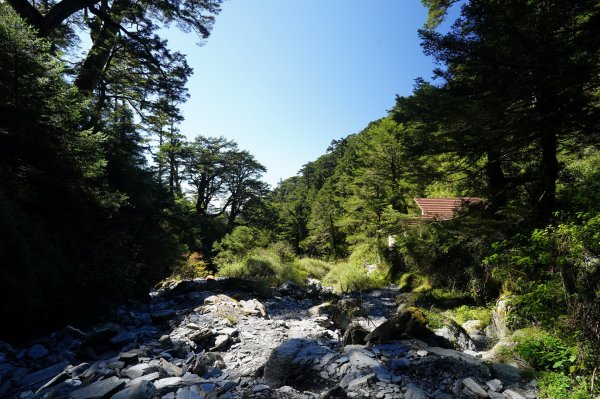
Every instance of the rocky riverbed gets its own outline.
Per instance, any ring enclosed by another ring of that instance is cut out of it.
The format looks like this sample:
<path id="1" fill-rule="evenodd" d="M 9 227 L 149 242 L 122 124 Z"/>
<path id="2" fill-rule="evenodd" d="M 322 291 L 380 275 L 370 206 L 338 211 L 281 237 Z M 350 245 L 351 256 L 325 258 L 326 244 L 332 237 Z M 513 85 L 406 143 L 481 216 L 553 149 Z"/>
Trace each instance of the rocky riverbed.
<path id="1" fill-rule="evenodd" d="M 450 326 L 434 334 L 420 326 L 418 311 L 398 305 L 395 300 L 399 292 L 392 288 L 339 298 L 316 284 L 308 291 L 291 284 L 283 285 L 273 296 L 263 297 L 253 293 L 252 284 L 232 279 L 186 281 L 152 292 L 150 303 L 117 309 L 112 322 L 106 322 L 84 330 L 69 326 L 48 336 L 42 337 L 19 349 L 0 341 L 0 398 L 59 398 L 82 399 L 102 398 L 177 399 L 216 398 L 404 398 L 408 399 L 485 398 L 531 399 L 536 397 L 535 382 L 524 378 L 513 365 L 485 363 L 482 359 L 481 332 L 466 333 L 462 328 Z"/>

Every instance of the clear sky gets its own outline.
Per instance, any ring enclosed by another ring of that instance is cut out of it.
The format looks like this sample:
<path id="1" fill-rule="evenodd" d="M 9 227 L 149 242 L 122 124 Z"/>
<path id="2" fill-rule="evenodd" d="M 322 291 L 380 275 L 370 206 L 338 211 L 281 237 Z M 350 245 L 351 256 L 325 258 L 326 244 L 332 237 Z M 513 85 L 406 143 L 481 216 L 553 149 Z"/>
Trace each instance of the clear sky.
<path id="1" fill-rule="evenodd" d="M 281 180 L 295 175 L 302 166 L 325 153 L 330 141 L 361 131 L 369 122 L 384 116 L 394 104 L 396 94 L 409 95 L 416 77 L 430 79 L 433 63 L 421 53 L 417 31 L 426 20 L 426 11 L 418 0 L 230 0 L 225 2 L 210 37 L 202 47 L 196 47 L 197 37 L 170 29 L 168 36 L 170 47 L 185 54 L 195 73 L 188 83 L 191 99 L 182 107 L 185 120 L 179 128 L 190 139 L 199 134 L 207 136 L 224 136 L 237 142 L 241 148 L 250 151 L 268 170 L 263 179 L 274 187 Z"/>

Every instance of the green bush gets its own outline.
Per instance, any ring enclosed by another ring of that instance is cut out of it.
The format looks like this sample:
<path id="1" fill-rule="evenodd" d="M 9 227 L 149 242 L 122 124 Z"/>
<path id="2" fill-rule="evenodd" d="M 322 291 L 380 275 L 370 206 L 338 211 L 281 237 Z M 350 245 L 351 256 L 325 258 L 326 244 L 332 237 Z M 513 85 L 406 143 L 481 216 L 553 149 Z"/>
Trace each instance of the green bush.
<path id="1" fill-rule="evenodd" d="M 367 275 L 366 268 L 349 263 L 341 263 L 334 266 L 324 279 L 324 284 L 332 286 L 339 292 L 362 291 L 371 289 L 380 288 L 385 285 L 385 277 L 383 273 L 378 270 Z"/>
<path id="2" fill-rule="evenodd" d="M 545 282 L 531 282 L 527 284 L 527 288 L 522 288 L 523 293 L 519 295 L 514 295 L 511 300 L 511 310 L 508 316 L 508 320 L 510 327 L 514 329 L 537 325 L 545 327 L 552 327 L 556 325 L 560 317 L 567 312 L 565 298 L 560 279 L 554 278 L 553 280 Z"/>
<path id="3" fill-rule="evenodd" d="M 539 388 L 539 396 L 544 398 L 559 399 L 592 399 L 593 396 L 590 392 L 590 388 L 586 380 L 582 378 L 575 379 L 561 373 L 553 372 L 541 372 L 537 380 Z"/>
<path id="4" fill-rule="evenodd" d="M 316 279 L 321 280 L 330 272 L 331 268 L 330 264 L 322 261 L 310 258 L 304 258 L 297 261 L 300 269 L 307 277 Z"/>
<path id="5" fill-rule="evenodd" d="M 490 324 L 492 316 L 492 311 L 490 308 L 473 306 L 462 305 L 462 306 L 447 312 L 446 315 L 461 325 L 470 320 L 481 320 L 482 322 L 480 328 L 484 328 Z"/>
<path id="6" fill-rule="evenodd" d="M 569 346 L 562 340 L 538 328 L 528 328 L 517 331 L 512 337 L 516 344 L 515 349 L 518 354 L 535 369 L 539 371 L 552 371 L 565 373 L 571 373 L 575 371 L 575 366 L 577 359 L 578 351 L 576 346 Z"/>
<path id="7" fill-rule="evenodd" d="M 431 289 L 423 286 L 423 289 L 418 291 L 414 290 L 414 302 L 416 306 L 427 308 L 434 306 L 440 309 L 453 309 L 465 305 L 474 305 L 474 298 L 468 292 L 448 290 L 439 288 Z"/>

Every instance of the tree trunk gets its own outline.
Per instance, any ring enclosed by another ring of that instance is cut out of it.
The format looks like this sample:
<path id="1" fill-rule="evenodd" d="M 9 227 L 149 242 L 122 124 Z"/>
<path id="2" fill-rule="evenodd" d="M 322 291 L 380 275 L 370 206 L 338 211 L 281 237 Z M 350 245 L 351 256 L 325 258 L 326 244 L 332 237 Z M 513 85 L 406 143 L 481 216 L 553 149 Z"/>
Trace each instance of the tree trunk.
<path id="1" fill-rule="evenodd" d="M 504 173 L 501 166 L 500 153 L 494 149 L 487 149 L 487 155 L 486 172 L 488 183 L 488 192 L 489 190 L 491 209 L 493 213 L 505 207 L 507 203 L 506 180 Z"/>
<path id="2" fill-rule="evenodd" d="M 119 26 L 122 20 L 122 12 L 129 4 L 129 0 L 115 0 L 109 13 L 113 21 L 104 21 L 102 27 L 94 39 L 93 45 L 89 51 L 85 60 L 75 81 L 75 84 L 79 91 L 87 97 L 91 97 L 94 90 L 98 85 L 104 72 L 111 55 L 111 51 L 117 40 L 120 28 Z"/>
<path id="3" fill-rule="evenodd" d="M 538 211 L 541 217 L 548 220 L 552 215 L 555 209 L 556 185 L 556 181 L 558 177 L 559 167 L 557 156 L 557 137 L 552 127 L 542 132 L 541 141 L 542 154 L 541 169 L 541 180 L 542 186 L 541 195 L 538 204 Z"/>

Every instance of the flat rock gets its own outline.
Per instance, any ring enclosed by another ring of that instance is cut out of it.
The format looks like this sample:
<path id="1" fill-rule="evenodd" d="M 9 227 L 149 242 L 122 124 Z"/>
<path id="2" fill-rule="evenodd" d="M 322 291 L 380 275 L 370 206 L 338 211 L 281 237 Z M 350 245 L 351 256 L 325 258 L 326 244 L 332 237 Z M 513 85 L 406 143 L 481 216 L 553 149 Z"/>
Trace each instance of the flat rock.
<path id="1" fill-rule="evenodd" d="M 151 365 L 147 363 L 140 363 L 127 368 L 127 369 L 123 370 L 121 374 L 131 379 L 135 379 L 149 373 L 153 372 L 158 371 L 158 366 L 154 365 Z"/>
<path id="2" fill-rule="evenodd" d="M 104 380 L 97 381 L 83 388 L 74 391 L 70 393 L 69 398 L 72 399 L 88 399 L 103 398 L 108 396 L 116 392 L 125 385 L 126 381 L 122 380 L 117 377 L 111 377 Z"/>
<path id="3" fill-rule="evenodd" d="M 172 391 L 176 390 L 176 389 L 186 384 L 183 382 L 181 377 L 167 377 L 154 381 L 154 384 L 158 392 L 162 394 Z"/>
<path id="4" fill-rule="evenodd" d="M 498 379 L 494 379 L 486 382 L 486 384 L 491 391 L 497 392 L 501 391 L 503 387 L 503 382 Z"/>
<path id="5" fill-rule="evenodd" d="M 27 356 L 35 360 L 39 359 L 48 355 L 49 351 L 43 345 L 39 344 L 34 344 L 27 352 Z"/>
<path id="6" fill-rule="evenodd" d="M 161 359 L 160 362 L 159 370 L 159 374 L 163 377 L 178 377 L 182 376 L 183 372 L 182 368 L 176 366 L 164 359 Z"/>
<path id="7" fill-rule="evenodd" d="M 463 384 L 472 392 L 478 396 L 481 397 L 485 398 L 489 397 L 487 391 L 471 378 L 467 378 L 463 380 Z"/>
<path id="8" fill-rule="evenodd" d="M 152 382 L 145 380 L 141 380 L 122 390 L 113 395 L 110 399 L 149 399 L 153 398 L 156 392 L 156 388 Z"/>
<path id="9" fill-rule="evenodd" d="M 347 355 L 351 364 L 356 367 L 359 368 L 375 367 L 379 366 L 379 362 L 373 358 L 373 353 L 361 345 L 349 345 L 344 348 L 345 355 Z"/>
<path id="10" fill-rule="evenodd" d="M 39 370 L 29 374 L 24 377 L 19 381 L 19 385 L 24 386 L 30 386 L 33 388 L 38 388 L 45 384 L 46 382 L 62 372 L 69 363 L 66 361 L 55 364 L 46 368 Z"/>
<path id="11" fill-rule="evenodd" d="M 350 391 L 356 390 L 374 380 L 375 376 L 376 376 L 375 373 L 370 373 L 370 374 L 359 377 L 354 379 L 348 383 L 347 389 Z"/>
<path id="12" fill-rule="evenodd" d="M 505 396 L 511 399 L 526 399 L 526 396 L 516 390 L 512 389 L 506 389 L 503 393 Z"/>
<path id="13" fill-rule="evenodd" d="M 404 394 L 404 398 L 407 399 L 427 399 L 427 397 L 426 393 L 422 390 L 418 388 L 413 386 L 409 386 Z"/>
<path id="14" fill-rule="evenodd" d="M 202 399 L 202 395 L 201 397 L 200 394 L 188 387 L 184 387 L 186 388 L 181 388 L 177 391 L 176 396 L 177 399 Z"/>

